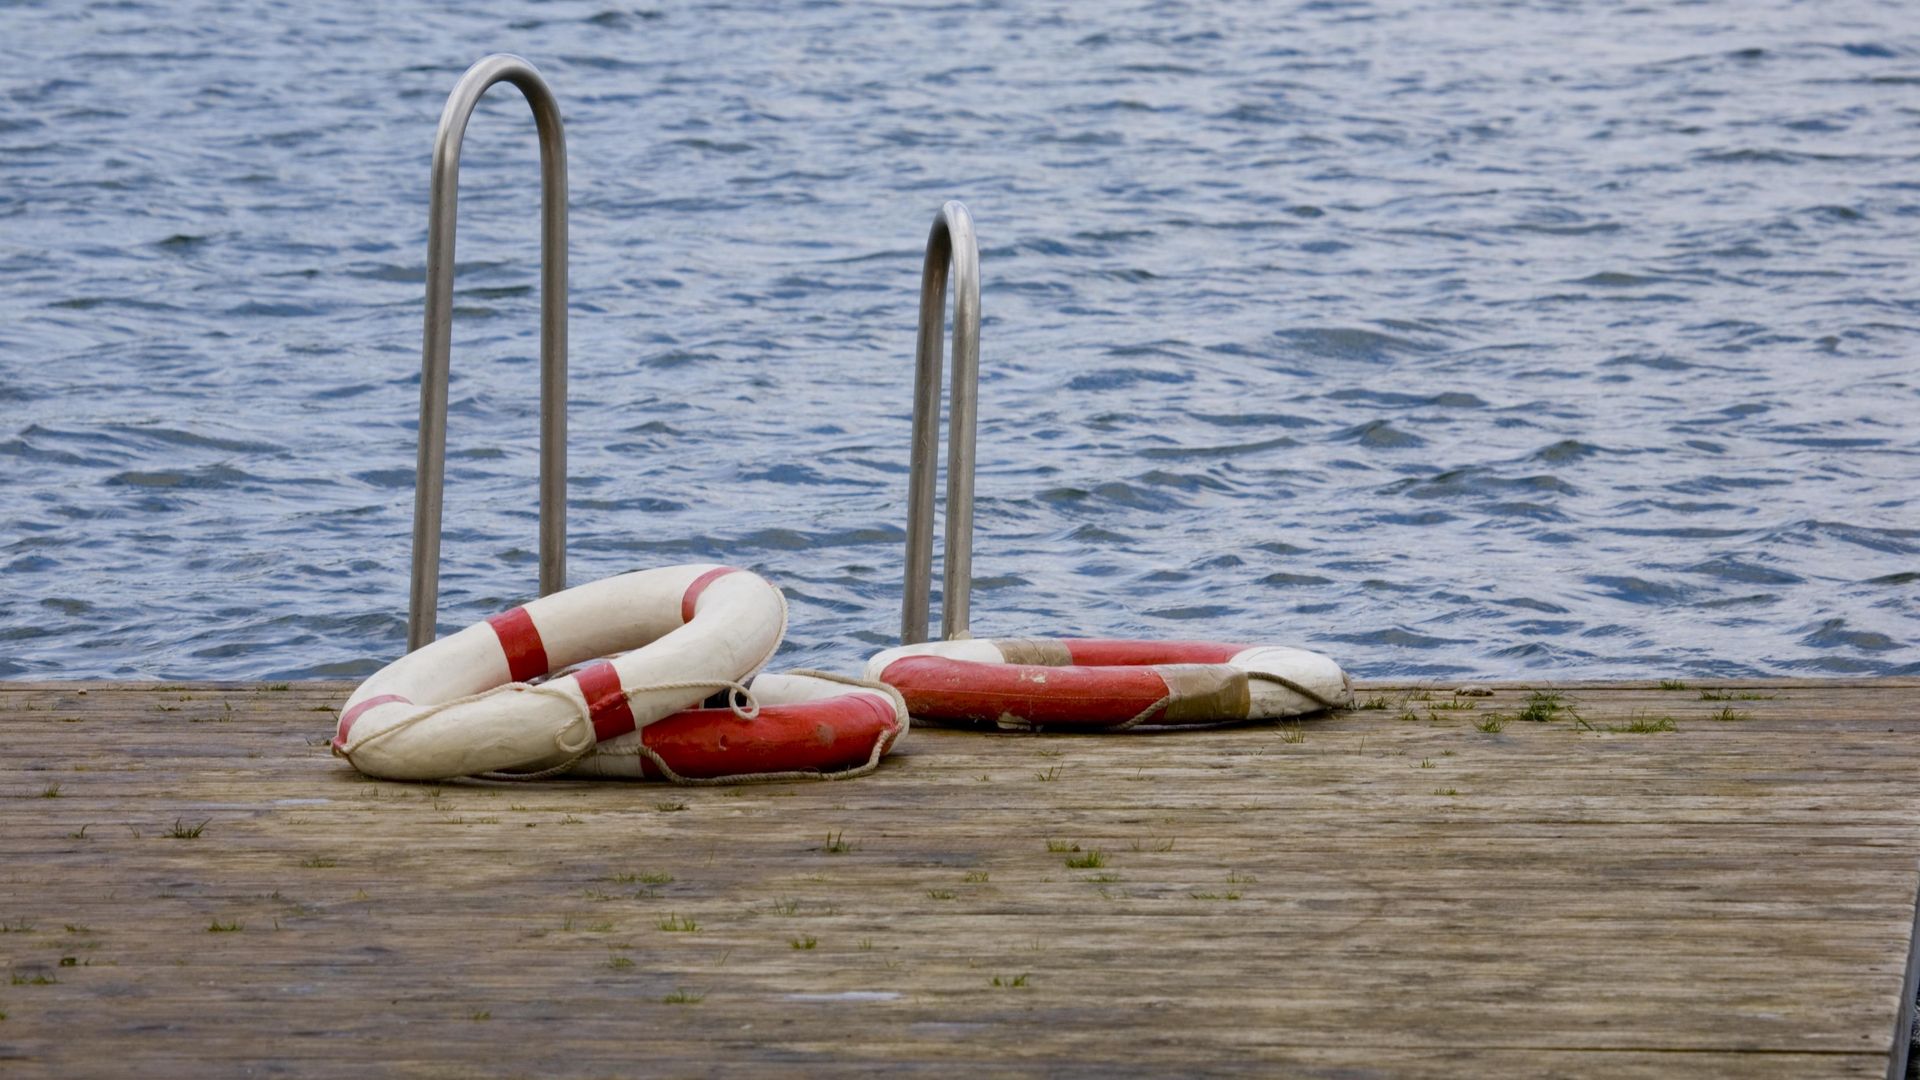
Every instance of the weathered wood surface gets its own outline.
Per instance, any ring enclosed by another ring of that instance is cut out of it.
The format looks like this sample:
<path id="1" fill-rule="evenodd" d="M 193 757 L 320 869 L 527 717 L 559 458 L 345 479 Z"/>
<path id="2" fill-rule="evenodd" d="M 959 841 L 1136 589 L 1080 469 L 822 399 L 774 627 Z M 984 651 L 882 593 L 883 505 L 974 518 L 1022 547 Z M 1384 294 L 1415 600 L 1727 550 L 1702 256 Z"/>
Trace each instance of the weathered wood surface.
<path id="1" fill-rule="evenodd" d="M 917 729 L 877 775 L 845 783 L 682 789 L 642 784 L 396 784 L 363 780 L 324 748 L 345 685 L 222 688 L 0 683 L 0 967 L 0 1076 L 545 1076 L 959 1073 L 1414 1076 L 1886 1076 L 1894 1049 L 1920 855 L 1920 682 L 1770 683 L 1726 701 L 1648 684 L 1562 690 L 1573 711 L 1523 721 L 1524 687 L 1477 699 L 1395 685 L 1363 690 L 1385 707 L 1301 723 L 1160 736 L 999 736 Z"/>

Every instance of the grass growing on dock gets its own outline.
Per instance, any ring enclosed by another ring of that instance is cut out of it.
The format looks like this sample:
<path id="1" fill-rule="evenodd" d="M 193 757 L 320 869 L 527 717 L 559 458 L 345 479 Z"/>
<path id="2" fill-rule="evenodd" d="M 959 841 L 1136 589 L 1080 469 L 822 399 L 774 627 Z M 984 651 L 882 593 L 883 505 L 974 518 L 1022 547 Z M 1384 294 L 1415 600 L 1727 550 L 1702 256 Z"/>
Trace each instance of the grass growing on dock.
<path id="1" fill-rule="evenodd" d="M 1534 691 L 1529 696 L 1525 705 L 1518 714 L 1518 719 L 1529 722 L 1550 722 L 1556 719 L 1563 713 L 1575 715 L 1571 707 L 1566 704 L 1561 694 L 1551 691 Z"/>
<path id="2" fill-rule="evenodd" d="M 615 883 L 623 884 L 638 883 L 650 885 L 658 885 L 670 883 L 675 880 L 674 875 L 664 872 L 618 872 L 607 876 L 606 880 Z"/>
<path id="3" fill-rule="evenodd" d="M 1636 734 L 1677 732 L 1677 725 L 1671 716 L 1663 715 L 1659 716 L 1635 715 L 1624 725 L 1608 725 L 1607 730 L 1611 732 Z"/>
<path id="4" fill-rule="evenodd" d="M 1676 679 L 1662 679 L 1659 683 L 1659 689 L 1666 691 L 1678 691 L 1688 689 L 1687 684 L 1680 680 Z"/>
<path id="5" fill-rule="evenodd" d="M 191 826 L 185 825 L 182 819 L 177 818 L 172 827 L 162 835 L 168 838 L 183 839 L 196 839 L 201 837 L 211 819 L 204 820 L 197 825 Z"/>
<path id="6" fill-rule="evenodd" d="M 655 923 L 661 931 L 672 932 L 694 933 L 699 931 L 699 924 L 693 919 L 680 916 L 676 913 L 672 913 Z"/>
<path id="7" fill-rule="evenodd" d="M 1071 869 L 1097 869 L 1105 866 L 1107 862 L 1107 856 L 1102 852 L 1096 849 L 1091 849 L 1080 855 L 1072 856 L 1065 860 L 1065 866 Z"/>

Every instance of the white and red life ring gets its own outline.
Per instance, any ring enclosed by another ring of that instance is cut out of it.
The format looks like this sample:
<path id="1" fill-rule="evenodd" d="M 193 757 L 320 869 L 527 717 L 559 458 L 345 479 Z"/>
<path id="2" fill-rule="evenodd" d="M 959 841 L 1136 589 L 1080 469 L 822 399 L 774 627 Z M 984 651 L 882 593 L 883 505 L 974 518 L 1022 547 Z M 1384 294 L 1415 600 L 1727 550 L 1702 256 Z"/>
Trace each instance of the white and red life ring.
<path id="1" fill-rule="evenodd" d="M 639 728 L 696 704 L 716 688 L 734 685 L 767 663 L 784 633 L 787 606 L 779 590 L 755 574 L 707 563 L 633 572 L 543 597 L 408 654 L 370 677 L 351 696 L 342 711 L 332 748 L 365 774 L 392 779 L 441 779 L 498 771 L 555 769 L 590 752 L 596 744 L 596 712 L 621 711 Z M 536 686 L 528 682 L 583 662 L 586 666 Z"/>
<path id="2" fill-rule="evenodd" d="M 1071 639 L 969 639 L 904 646 L 883 651 L 869 660 L 865 676 L 899 689 L 913 718 L 943 723 L 1015 729 L 1117 730 L 1136 726 L 1169 727 L 1208 725 L 1241 720 L 1298 716 L 1351 705 L 1350 679 L 1333 660 L 1321 654 L 1284 646 L 1250 646 L 1203 642 L 1159 642 Z"/>

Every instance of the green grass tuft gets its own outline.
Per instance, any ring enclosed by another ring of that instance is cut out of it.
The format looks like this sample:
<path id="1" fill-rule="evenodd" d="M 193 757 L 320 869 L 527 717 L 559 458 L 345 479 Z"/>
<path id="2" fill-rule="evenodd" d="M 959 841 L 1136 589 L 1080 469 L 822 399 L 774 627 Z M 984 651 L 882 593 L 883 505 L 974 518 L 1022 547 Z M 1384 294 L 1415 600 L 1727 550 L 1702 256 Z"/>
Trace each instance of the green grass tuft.
<path id="1" fill-rule="evenodd" d="M 1105 866 L 1107 862 L 1107 856 L 1099 850 L 1089 850 L 1083 854 L 1067 858 L 1064 863 L 1068 868 L 1077 869 L 1097 869 Z"/>
<path id="2" fill-rule="evenodd" d="M 1563 712 L 1571 714 L 1573 710 L 1565 704 L 1562 695 L 1549 691 L 1534 691 L 1530 695 L 1526 704 L 1518 714 L 1518 719 L 1529 722 L 1550 722 L 1558 717 Z"/>
<path id="3" fill-rule="evenodd" d="M 651 885 L 658 885 L 672 882 L 675 878 L 671 873 L 659 872 L 624 872 L 608 875 L 607 880 L 616 883 L 639 883 Z"/>
<path id="4" fill-rule="evenodd" d="M 1672 717 L 1663 715 L 1658 717 L 1634 716 L 1626 726 L 1608 726 L 1608 730 L 1613 732 L 1638 734 L 1672 732 L 1676 731 L 1677 727 Z"/>
<path id="5" fill-rule="evenodd" d="M 186 826 L 178 817 L 172 827 L 162 835 L 166 837 L 180 839 L 195 839 L 200 837 L 209 823 L 211 819 L 204 820 L 196 826 Z"/>

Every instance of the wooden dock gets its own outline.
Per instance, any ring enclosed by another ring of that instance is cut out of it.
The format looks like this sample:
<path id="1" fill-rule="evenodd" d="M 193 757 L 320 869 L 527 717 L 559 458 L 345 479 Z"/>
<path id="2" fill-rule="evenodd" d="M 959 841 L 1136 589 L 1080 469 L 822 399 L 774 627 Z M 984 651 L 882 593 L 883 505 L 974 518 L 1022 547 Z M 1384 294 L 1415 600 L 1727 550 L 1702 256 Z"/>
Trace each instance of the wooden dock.
<path id="1" fill-rule="evenodd" d="M 0 683 L 0 1076 L 565 1077 L 755 1075 L 1613 1076 L 1883 1077 L 1903 1071 L 1920 843 L 1920 680 L 1559 686 L 1556 698 L 1505 685 L 1486 698 L 1394 684 L 1363 689 L 1365 709 L 1309 722 L 1162 736 L 995 736 L 917 728 L 878 774 L 850 782 L 705 788 L 579 783 L 407 785 L 364 780 L 325 749 L 344 684 L 205 686 Z"/>

